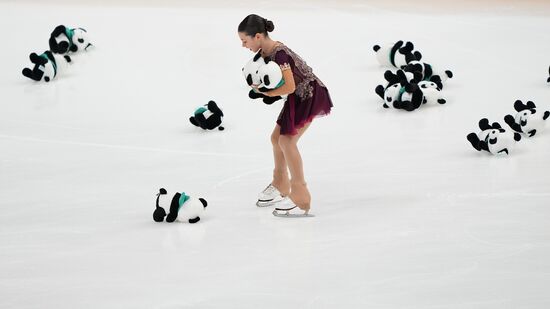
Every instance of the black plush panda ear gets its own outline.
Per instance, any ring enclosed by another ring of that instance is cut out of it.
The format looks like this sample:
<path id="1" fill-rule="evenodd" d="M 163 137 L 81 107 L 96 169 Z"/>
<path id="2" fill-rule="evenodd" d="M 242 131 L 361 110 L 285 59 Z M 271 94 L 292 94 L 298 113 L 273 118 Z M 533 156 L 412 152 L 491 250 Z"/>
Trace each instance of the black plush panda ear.
<path id="1" fill-rule="evenodd" d="M 514 104 L 514 109 L 518 112 L 522 111 L 528 108 L 527 107 L 521 100 L 516 100 Z"/>
<path id="2" fill-rule="evenodd" d="M 536 109 L 536 105 L 533 103 L 535 102 L 529 101 L 526 103 L 526 107 L 529 109 Z"/>
<path id="3" fill-rule="evenodd" d="M 419 61 L 422 59 L 422 54 L 420 52 L 416 51 L 414 52 L 414 56 L 418 62 Z"/>
<path id="4" fill-rule="evenodd" d="M 491 127 L 494 129 L 502 130 L 500 129 L 502 129 L 501 125 L 497 122 L 494 122 Z"/>

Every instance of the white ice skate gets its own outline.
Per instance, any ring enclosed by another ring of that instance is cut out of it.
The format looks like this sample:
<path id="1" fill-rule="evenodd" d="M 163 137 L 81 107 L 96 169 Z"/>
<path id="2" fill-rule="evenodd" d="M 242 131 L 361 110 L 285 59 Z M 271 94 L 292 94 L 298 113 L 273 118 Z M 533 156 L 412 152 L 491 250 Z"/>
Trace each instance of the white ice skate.
<path id="1" fill-rule="evenodd" d="M 309 213 L 309 210 L 305 211 L 301 209 L 297 206 L 286 196 L 277 206 L 272 213 L 273 215 L 278 217 L 293 218 L 310 217 L 314 217 L 314 215 Z"/>
<path id="2" fill-rule="evenodd" d="M 270 184 L 259 194 L 257 203 L 255 204 L 259 207 L 266 207 L 274 205 L 282 201 L 284 198 L 281 194 L 274 186 Z"/>

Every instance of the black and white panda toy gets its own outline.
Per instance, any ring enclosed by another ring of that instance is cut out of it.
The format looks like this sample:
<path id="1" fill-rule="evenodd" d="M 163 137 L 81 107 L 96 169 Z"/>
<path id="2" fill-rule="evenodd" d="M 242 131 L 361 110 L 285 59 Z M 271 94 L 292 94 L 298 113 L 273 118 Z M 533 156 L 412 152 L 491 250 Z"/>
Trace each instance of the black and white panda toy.
<path id="1" fill-rule="evenodd" d="M 164 188 L 160 188 L 156 200 L 156 206 L 153 215 L 154 222 L 163 222 L 166 216 L 166 222 L 170 223 L 175 221 L 184 222 L 188 222 L 192 224 L 199 222 L 204 214 L 208 204 L 206 200 L 202 198 L 194 198 L 185 194 L 185 192 L 176 192 L 172 197 L 170 203 L 167 192 Z M 165 210 L 162 206 L 169 206 L 169 212 L 167 215 Z"/>
<path id="2" fill-rule="evenodd" d="M 260 67 L 263 63 L 265 63 L 262 57 L 261 56 L 261 52 L 258 52 L 252 59 L 248 61 L 242 69 L 243 75 L 249 87 L 250 86 L 256 86 L 260 84 L 260 79 L 258 73 L 258 71 Z"/>
<path id="3" fill-rule="evenodd" d="M 260 66 L 258 70 L 258 74 L 260 82 L 257 89 L 261 92 L 257 92 L 253 90 L 249 93 L 249 97 L 253 99 L 262 98 L 263 102 L 269 105 L 279 100 L 285 100 L 287 97 L 287 95 L 281 96 L 268 96 L 262 93 L 281 87 L 284 83 L 284 81 L 281 68 L 277 63 L 268 59 L 264 59 L 265 63 Z"/>
<path id="4" fill-rule="evenodd" d="M 280 67 L 275 62 L 268 58 L 262 58 L 259 51 L 243 68 L 243 74 L 247 83 L 249 86 L 258 88 L 259 92 L 254 90 L 254 88 L 249 91 L 249 98 L 254 99 L 262 99 L 264 103 L 269 105 L 284 98 L 280 96 L 269 97 L 262 93 L 279 87 L 284 83 L 284 81 Z"/>
<path id="5" fill-rule="evenodd" d="M 442 91 L 436 83 L 431 81 L 422 81 L 418 83 L 418 85 L 422 92 L 424 97 L 423 98 L 423 104 L 432 104 L 436 103 L 440 104 L 444 104 L 448 101 L 445 100 L 442 95 Z"/>
<path id="6" fill-rule="evenodd" d="M 536 133 L 541 132 L 545 125 L 545 121 L 550 117 L 550 111 L 545 111 L 543 112 L 537 111 L 536 105 L 532 101 L 528 101 L 525 105 L 521 100 L 516 100 L 514 104 L 514 108 L 518 113 L 514 116 L 510 115 L 506 115 L 504 119 L 507 124 L 516 132 L 525 134 L 529 137 L 533 137 Z"/>
<path id="7" fill-rule="evenodd" d="M 423 95 L 417 83 L 420 78 L 420 73 L 412 73 L 399 70 L 394 74 L 391 70 L 387 70 L 384 75 L 384 77 L 388 82 L 387 86 L 379 85 L 376 87 L 375 91 L 384 101 L 383 107 L 388 108 L 403 109 L 408 111 L 412 111 L 418 108 L 423 102 Z"/>
<path id="8" fill-rule="evenodd" d="M 189 118 L 190 122 L 195 126 L 199 127 L 205 130 L 212 130 L 216 128 L 221 131 L 225 128 L 221 125 L 223 120 L 224 115 L 223 112 L 214 101 L 209 101 L 208 103 L 200 107 L 195 110 L 194 115 Z"/>
<path id="9" fill-rule="evenodd" d="M 394 43 L 391 43 L 380 46 L 381 45 L 374 45 L 373 49 L 376 53 L 377 60 L 382 66 L 389 67 L 394 67 L 399 69 L 403 69 L 406 65 L 412 61 L 418 61 L 422 59 L 422 54 L 418 51 L 414 51 L 414 43 L 406 41 L 405 42 L 400 40 Z"/>
<path id="10" fill-rule="evenodd" d="M 398 108 L 393 104 L 398 101 L 400 96 L 405 90 L 401 83 L 399 76 L 395 73 L 390 70 L 386 70 L 384 74 L 384 78 L 387 82 L 386 86 L 382 85 L 378 85 L 375 89 L 375 93 L 382 98 L 384 102 L 383 107 L 386 108 Z M 405 76 L 408 81 L 415 79 L 413 73 L 405 72 Z M 419 75 L 416 76 L 419 77 Z"/>
<path id="11" fill-rule="evenodd" d="M 53 53 L 62 54 L 66 54 L 70 52 L 74 53 L 80 51 L 84 51 L 93 45 L 89 41 L 87 31 L 82 28 L 69 28 L 63 25 L 58 25 L 53 31 L 50 36 L 49 43 L 50 49 Z"/>
<path id="12" fill-rule="evenodd" d="M 521 140 L 521 135 L 518 133 L 512 133 L 503 129 L 498 122 L 494 122 L 491 126 L 487 118 L 484 118 L 479 121 L 479 127 L 481 131 L 477 133 L 471 133 L 467 135 L 467 139 L 476 150 L 480 151 L 484 150 L 494 155 L 509 155 L 510 151 L 515 147 L 515 144 Z"/>
<path id="13" fill-rule="evenodd" d="M 56 78 L 59 72 L 63 71 L 72 61 L 71 57 L 67 55 L 60 55 L 54 54 L 50 51 L 46 51 L 40 55 L 38 55 L 35 53 L 31 53 L 29 57 L 31 61 L 34 65 L 32 69 L 28 68 L 24 68 L 22 71 L 23 75 L 35 81 L 42 81 L 49 82 Z"/>
<path id="14" fill-rule="evenodd" d="M 404 70 L 408 72 L 420 72 L 422 75 L 422 81 L 431 81 L 437 84 L 440 89 L 443 89 L 443 84 L 449 79 L 453 77 L 452 71 L 448 70 L 440 71 L 433 66 L 427 63 L 419 61 L 411 61 L 405 66 Z"/>

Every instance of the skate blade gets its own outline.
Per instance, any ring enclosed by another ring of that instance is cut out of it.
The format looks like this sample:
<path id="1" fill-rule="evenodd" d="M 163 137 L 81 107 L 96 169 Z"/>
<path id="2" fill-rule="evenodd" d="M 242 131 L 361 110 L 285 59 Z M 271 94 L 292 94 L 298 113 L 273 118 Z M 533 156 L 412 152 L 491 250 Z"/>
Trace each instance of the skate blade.
<path id="1" fill-rule="evenodd" d="M 297 213 L 289 213 L 288 211 L 274 210 L 272 213 L 273 215 L 277 217 L 290 218 L 297 218 L 314 217 L 314 215 L 309 213 L 295 214 Z"/>

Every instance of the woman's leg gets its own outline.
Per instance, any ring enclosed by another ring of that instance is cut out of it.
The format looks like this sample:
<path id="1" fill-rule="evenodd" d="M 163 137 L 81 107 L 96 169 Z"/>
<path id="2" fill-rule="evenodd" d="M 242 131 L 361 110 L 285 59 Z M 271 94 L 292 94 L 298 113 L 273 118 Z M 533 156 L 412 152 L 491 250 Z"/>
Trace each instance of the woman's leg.
<path id="1" fill-rule="evenodd" d="M 284 154 L 279 144 L 280 131 L 280 127 L 277 123 L 271 135 L 271 142 L 273 147 L 274 163 L 273 179 L 271 184 L 284 196 L 287 196 L 290 192 L 290 182 L 288 174 L 288 166 L 284 156 Z"/>
<path id="2" fill-rule="evenodd" d="M 300 138 L 310 125 L 311 122 L 306 124 L 303 128 L 299 129 L 297 135 L 279 135 L 279 144 L 291 174 L 290 184 L 291 188 L 289 197 L 297 206 L 304 210 L 308 210 L 310 208 L 311 198 L 309 191 L 308 191 L 304 175 L 302 158 L 298 149 L 297 144 Z"/>

